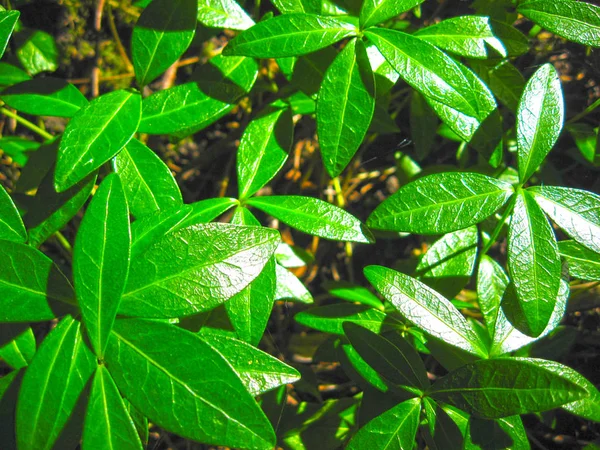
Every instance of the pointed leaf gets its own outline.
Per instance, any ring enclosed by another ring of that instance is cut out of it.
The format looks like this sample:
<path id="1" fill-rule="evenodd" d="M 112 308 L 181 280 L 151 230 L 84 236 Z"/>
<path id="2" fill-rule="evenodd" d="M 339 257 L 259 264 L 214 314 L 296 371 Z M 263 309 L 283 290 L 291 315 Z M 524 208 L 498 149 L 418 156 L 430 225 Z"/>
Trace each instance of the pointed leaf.
<path id="1" fill-rule="evenodd" d="M 356 302 L 382 310 L 383 310 L 383 305 L 380 299 L 368 289 L 362 286 L 343 281 L 328 281 L 322 285 L 329 293 L 335 297 L 351 302 Z"/>
<path id="2" fill-rule="evenodd" d="M 19 18 L 20 12 L 16 10 L 9 11 L 0 11 L 0 58 L 2 57 L 14 28 Z"/>
<path id="3" fill-rule="evenodd" d="M 343 335 L 344 333 L 343 324 L 348 321 L 361 326 L 378 333 L 389 319 L 384 312 L 366 305 L 361 305 L 341 303 L 313 308 L 299 313 L 295 315 L 296 322 L 314 329 L 328 333 Z M 393 319 L 390 323 L 394 323 Z"/>
<path id="4" fill-rule="evenodd" d="M 517 113 L 517 133 L 519 178 L 522 183 L 526 182 L 542 163 L 557 140 L 562 128 L 564 119 L 564 101 L 560 82 L 558 74 L 552 65 L 548 63 L 539 68 L 530 79 L 526 85 L 520 101 Z"/>
<path id="5" fill-rule="evenodd" d="M 198 201 L 189 205 L 192 209 L 188 217 L 180 225 L 181 228 L 201 223 L 206 223 L 210 222 L 218 217 L 222 214 L 230 209 L 234 206 L 239 204 L 238 200 L 233 198 L 222 198 L 215 198 Z"/>
<path id="6" fill-rule="evenodd" d="M 187 49 L 191 43 L 195 33 L 198 4 L 198 0 L 152 0 L 148 6 L 144 9 L 133 30 L 131 39 L 132 57 L 137 81 L 141 88 L 152 81 L 176 61 Z"/>
<path id="7" fill-rule="evenodd" d="M 558 243 L 559 251 L 560 255 L 567 261 L 569 273 L 572 277 L 590 281 L 600 281 L 600 254 L 593 252 L 590 250 L 574 241 L 562 241 Z"/>
<path id="8" fill-rule="evenodd" d="M 44 31 L 26 28 L 23 28 L 14 34 L 14 43 L 17 49 L 16 52 L 18 60 L 28 73 L 33 76 L 41 72 L 47 71 L 52 72 L 58 68 L 58 60 L 59 52 L 53 37 Z"/>
<path id="9" fill-rule="evenodd" d="M 362 28 L 367 28 L 392 18 L 421 4 L 425 0 L 364 0 L 360 13 L 360 23 Z"/>
<path id="10" fill-rule="evenodd" d="M 235 30 L 245 30 L 253 26 L 255 23 L 235 0 L 210 0 L 207 2 L 199 2 L 197 18 L 199 22 L 208 27 L 219 28 L 225 28 Z"/>
<path id="11" fill-rule="evenodd" d="M 276 263 L 276 283 L 275 300 L 295 300 L 301 303 L 308 304 L 313 304 L 313 297 L 304 284 L 293 274 L 289 270 Z"/>
<path id="12" fill-rule="evenodd" d="M 501 450 L 509 448 L 512 450 L 529 450 L 531 449 L 525 428 L 519 416 L 509 416 L 504 418 L 493 420 L 482 419 L 477 417 L 471 416 L 469 420 L 469 428 L 466 434 L 465 449 L 474 450 Z"/>
<path id="13" fill-rule="evenodd" d="M 3 361 L 14 369 L 19 369 L 28 366 L 36 352 L 36 340 L 31 327 L 27 327 L 24 332 L 21 333 L 11 341 L 0 348 L 0 357 Z"/>
<path id="14" fill-rule="evenodd" d="M 27 239 L 27 233 L 19 212 L 7 191 L 0 184 L 0 239 L 9 240 L 15 242 L 24 243 Z"/>
<path id="15" fill-rule="evenodd" d="M 512 186 L 508 183 L 475 173 L 448 172 L 431 175 L 416 180 L 404 186 L 378 206 L 367 221 L 368 226 L 377 229 L 425 234 L 435 234 L 446 233 L 462 229 L 480 222 L 492 214 L 505 204 L 513 193 Z"/>
<path id="16" fill-rule="evenodd" d="M 98 168 L 119 152 L 129 141 L 137 130 L 140 122 L 141 112 L 141 96 L 131 91 L 119 90 L 101 96 L 95 99 L 77 113 L 68 124 L 60 144 L 55 176 L 55 185 L 57 192 L 61 192 L 69 188 Z"/>
<path id="17" fill-rule="evenodd" d="M 11 86 L 14 84 L 31 79 L 31 78 L 26 72 L 19 68 L 13 65 L 4 62 L 0 62 L 0 87 L 4 87 Z"/>
<path id="18" fill-rule="evenodd" d="M 508 277 L 500 265 L 494 260 L 487 255 L 483 255 L 480 260 L 477 277 L 477 300 L 481 311 L 484 316 L 486 327 L 491 338 L 495 333 L 498 314 L 501 312 L 500 307 L 504 293 L 509 283 Z"/>
<path id="19" fill-rule="evenodd" d="M 170 210 L 161 211 L 157 213 L 144 216 L 140 219 L 136 219 L 131 226 L 132 243 L 131 250 L 131 259 L 133 260 L 143 253 L 154 244 L 172 231 L 179 228 L 183 228 L 183 222 L 190 214 L 192 210 L 191 205 L 183 205 L 182 207 Z"/>
<path id="20" fill-rule="evenodd" d="M 135 319 L 116 321 L 106 353 L 108 366 L 111 374 L 120 390 L 135 407 L 155 424 L 180 435 L 206 444 L 263 449 L 272 449 L 275 443 L 275 436 L 269 422 L 227 361 L 201 338 L 190 332 L 165 323 Z"/>

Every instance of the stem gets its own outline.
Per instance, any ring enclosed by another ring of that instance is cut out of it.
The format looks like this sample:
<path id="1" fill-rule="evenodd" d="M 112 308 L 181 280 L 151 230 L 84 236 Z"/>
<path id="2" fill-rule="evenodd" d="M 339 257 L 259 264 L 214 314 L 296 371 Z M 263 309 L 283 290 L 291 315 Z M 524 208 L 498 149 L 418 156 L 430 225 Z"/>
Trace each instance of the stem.
<path id="1" fill-rule="evenodd" d="M 483 249 L 481 254 L 483 255 L 487 254 L 487 253 L 495 242 L 503 227 L 508 217 L 512 211 L 518 194 L 515 192 L 501 217 L 488 242 Z"/>
<path id="2" fill-rule="evenodd" d="M 133 71 L 133 66 L 125 50 L 117 31 L 115 23 L 111 4 L 109 2 L 108 7 L 108 18 L 109 28 L 114 39 L 119 53 L 129 72 Z"/>
<path id="3" fill-rule="evenodd" d="M 345 202 L 343 194 L 340 183 L 339 176 L 334 178 L 333 179 L 333 184 L 336 194 L 336 198 L 338 205 L 340 208 L 344 208 L 345 204 Z"/>
<path id="4" fill-rule="evenodd" d="M 592 112 L 598 107 L 600 106 L 600 99 L 597 99 L 593 104 L 589 106 L 583 111 L 567 121 L 566 123 L 569 124 L 576 122 L 586 116 Z"/>
<path id="5" fill-rule="evenodd" d="M 10 117 L 14 119 L 19 123 L 42 137 L 47 140 L 54 138 L 54 136 L 44 130 L 26 119 L 23 118 L 17 114 L 11 111 L 6 108 L 0 108 L 0 113 L 4 114 L 5 116 Z"/>
<path id="6" fill-rule="evenodd" d="M 70 254 L 72 253 L 72 246 L 61 232 L 57 231 L 56 233 L 55 231 L 55 236 L 64 249 Z"/>

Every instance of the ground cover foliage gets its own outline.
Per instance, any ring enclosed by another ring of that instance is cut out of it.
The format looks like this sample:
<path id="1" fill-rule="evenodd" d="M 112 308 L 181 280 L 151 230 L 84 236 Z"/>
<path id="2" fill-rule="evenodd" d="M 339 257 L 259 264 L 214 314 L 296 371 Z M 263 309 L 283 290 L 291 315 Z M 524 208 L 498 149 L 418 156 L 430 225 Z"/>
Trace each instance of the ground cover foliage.
<path id="1" fill-rule="evenodd" d="M 0 156 L 0 449 L 246 448 L 251 449 L 538 449 L 600 447 L 600 395 L 594 363 L 598 363 L 600 255 L 600 142 L 598 138 L 600 7 L 586 1 L 498 0 L 272 0 L 268 3 L 227 0 L 157 0 L 92 2 L 5 0 L 0 11 Z"/>

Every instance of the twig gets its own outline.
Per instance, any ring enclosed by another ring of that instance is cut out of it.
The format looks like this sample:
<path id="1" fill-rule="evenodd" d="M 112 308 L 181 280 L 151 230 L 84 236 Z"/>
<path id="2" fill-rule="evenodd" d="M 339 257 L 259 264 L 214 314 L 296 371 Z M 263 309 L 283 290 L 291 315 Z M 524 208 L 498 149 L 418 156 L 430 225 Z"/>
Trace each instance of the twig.
<path id="1" fill-rule="evenodd" d="M 17 114 L 11 111 L 6 108 L 0 108 L 0 112 L 6 116 L 12 118 L 22 125 L 41 136 L 42 137 L 47 140 L 53 138 L 54 136 L 44 130 L 36 125 L 25 119 L 21 117 Z"/>

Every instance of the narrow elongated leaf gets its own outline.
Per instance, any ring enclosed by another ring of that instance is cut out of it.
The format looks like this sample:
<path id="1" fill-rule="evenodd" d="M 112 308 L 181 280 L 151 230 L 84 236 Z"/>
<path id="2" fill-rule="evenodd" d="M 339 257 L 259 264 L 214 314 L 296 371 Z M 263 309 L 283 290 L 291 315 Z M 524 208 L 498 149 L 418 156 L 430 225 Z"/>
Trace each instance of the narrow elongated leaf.
<path id="1" fill-rule="evenodd" d="M 240 34 L 227 45 L 223 51 L 224 55 L 246 56 L 260 58 L 276 58 L 302 55 L 314 52 L 337 42 L 344 38 L 356 35 L 357 31 L 354 25 L 341 19 L 311 14 L 293 13 L 278 16 L 262 21 Z"/>
<path id="2" fill-rule="evenodd" d="M 19 111 L 29 114 L 45 116 L 71 117 L 89 103 L 81 92 L 73 85 L 61 79 L 49 77 L 45 77 L 22 82 L 12 86 L 2 91 L 0 98 L 9 106 Z"/>
<path id="3" fill-rule="evenodd" d="M 55 174 L 55 185 L 57 192 L 63 192 L 97 169 L 120 151 L 129 141 L 138 128 L 141 115 L 141 96 L 137 93 L 131 91 L 119 90 L 98 97 L 78 112 L 68 124 L 60 144 Z"/>
<path id="4" fill-rule="evenodd" d="M 447 233 L 465 228 L 481 221 L 492 214 L 505 204 L 513 193 L 512 185 L 477 173 L 450 172 L 431 175 L 416 180 L 404 186 L 378 206 L 367 221 L 368 226 L 377 229 L 425 234 L 434 234 Z"/>
<path id="5" fill-rule="evenodd" d="M 10 11 L 0 11 L 0 58 L 2 57 L 14 28 L 19 18 L 20 12 L 16 10 Z"/>
<path id="6" fill-rule="evenodd" d="M 133 222 L 131 226 L 132 241 L 131 252 L 131 259 L 134 260 L 159 240 L 172 231 L 178 228 L 183 228 L 183 221 L 188 217 L 192 210 L 191 205 L 184 205 L 178 209 L 162 211 L 155 214 L 147 215 Z"/>
<path id="7" fill-rule="evenodd" d="M 14 84 L 25 81 L 32 79 L 26 72 L 19 68 L 13 65 L 4 62 L 0 62 L 0 87 L 12 86 Z"/>
<path id="8" fill-rule="evenodd" d="M 517 113 L 517 133 L 519 178 L 522 183 L 526 182 L 529 178 L 538 168 L 556 142 L 563 126 L 564 114 L 564 102 L 559 77 L 553 66 L 548 63 L 539 68 L 530 79 L 526 85 L 520 101 Z"/>
<path id="9" fill-rule="evenodd" d="M 16 415 L 17 439 L 19 449 L 28 450 L 40 450 L 51 449 L 70 416 L 80 396 L 96 365 L 95 358 L 84 342 L 80 323 L 67 315 L 43 342 L 24 377 L 19 396 Z"/>
<path id="10" fill-rule="evenodd" d="M 356 302 L 382 310 L 383 310 L 383 305 L 380 299 L 368 289 L 362 286 L 343 281 L 329 281 L 331 282 L 326 282 L 322 285 L 332 296 L 351 302 Z"/>
<path id="11" fill-rule="evenodd" d="M 91 344 L 97 356 L 102 359 L 104 351 L 128 276 L 131 239 L 127 203 L 119 175 L 113 173 L 104 179 L 92 200 L 81 223 L 75 243 L 73 259 L 73 275 L 78 302 Z"/>
<path id="12" fill-rule="evenodd" d="M 564 374 L 546 369 L 542 364 L 536 364 L 537 359 L 517 358 L 502 358 L 498 359 L 480 360 L 466 365 L 450 373 L 437 381 L 432 387 L 430 395 L 435 399 L 447 402 L 479 417 L 486 418 L 498 418 L 527 413 L 545 411 L 586 397 L 590 394 Z"/>
<path id="13" fill-rule="evenodd" d="M 207 2 L 202 1 L 198 3 L 198 9 L 197 18 L 199 22 L 208 27 L 233 29 L 234 30 L 245 30 L 253 26 L 255 23 L 239 4 L 234 0 L 210 0 Z"/>
<path id="14" fill-rule="evenodd" d="M 270 196 L 268 197 L 256 197 L 249 199 L 246 203 L 259 209 L 289 225 L 303 232 L 328 239 L 335 240 L 369 243 L 374 241 L 371 233 L 359 220 L 349 213 L 325 201 L 310 197 L 298 196 Z"/>
<path id="15" fill-rule="evenodd" d="M 420 416 L 421 404 L 421 398 L 414 398 L 405 401 L 392 408 L 368 422 L 365 426 L 362 427 L 349 443 L 347 448 L 350 450 L 359 450 L 369 448 L 384 450 L 410 450 L 414 447 L 414 443 Z"/>
<path id="16" fill-rule="evenodd" d="M 19 212 L 11 198 L 4 188 L 4 187 L 0 185 L 0 239 L 23 243 L 27 240 L 27 233 Z"/>
<path id="17" fill-rule="evenodd" d="M 83 430 L 82 450 L 90 449 L 107 450 L 121 449 L 126 450 L 142 449 L 142 444 L 121 396 L 110 374 L 104 365 L 99 365 L 96 370 L 93 382 Z"/>
<path id="18" fill-rule="evenodd" d="M 227 361 L 201 338 L 190 332 L 165 323 L 135 319 L 116 321 L 106 354 L 108 366 L 119 389 L 136 408 L 154 423 L 179 435 L 208 444 L 263 449 L 272 449 L 275 444 L 275 436 L 269 422 Z"/>
<path id="19" fill-rule="evenodd" d="M 259 395 L 285 384 L 294 382 L 300 379 L 300 372 L 274 357 L 260 350 L 245 342 L 219 335 L 210 335 L 202 340 L 222 356 L 231 366 L 242 382 L 249 393 L 253 396 Z"/>
<path id="20" fill-rule="evenodd" d="M 500 307 L 504 293 L 509 283 L 508 277 L 500 265 L 494 260 L 487 255 L 483 255 L 480 260 L 477 277 L 477 289 L 478 303 L 485 320 L 486 327 L 490 336 L 492 339 L 495 333 L 498 314 L 501 312 Z"/>
<path id="21" fill-rule="evenodd" d="M 0 356 L 4 361 L 6 363 L 14 369 L 19 369 L 28 366 L 36 352 L 36 340 L 31 327 L 27 327 L 24 332 L 20 334 L 14 339 L 0 348 Z"/>
<path id="22" fill-rule="evenodd" d="M 273 253 L 279 240 L 279 233 L 275 230 L 259 227 L 245 227 L 223 224 L 204 224 L 183 228 L 170 233 L 150 247 L 139 258 L 132 260 L 128 281 L 119 312 L 124 315 L 150 317 L 176 317 L 209 310 L 222 303 L 240 291 L 259 275 Z"/>
<path id="23" fill-rule="evenodd" d="M 50 320 L 64 313 L 66 305 L 61 305 L 60 302 L 73 303 L 74 299 L 73 289 L 67 279 L 53 262 L 41 252 L 29 246 L 9 241 L 1 241 L 0 250 L 0 290 L 1 294 L 0 309 L 0 322 L 30 322 Z"/>
<path id="24" fill-rule="evenodd" d="M 582 1 L 564 0 L 557 2 L 550 2 L 542 0 L 526 0 L 519 3 L 517 11 L 547 30 L 569 40 L 582 44 L 596 47 L 600 46 L 600 7 L 591 3 Z"/>
<path id="25" fill-rule="evenodd" d="M 380 266 L 368 266 L 364 271 L 365 275 L 371 284 L 408 320 L 427 333 L 451 345 L 475 355 L 486 358 L 487 352 L 486 347 L 464 317 L 460 313 L 449 301 L 416 279 L 390 269 Z"/>
<path id="26" fill-rule="evenodd" d="M 362 28 L 367 28 L 392 18 L 421 4 L 425 0 L 364 0 L 360 13 L 360 23 Z"/>
<path id="27" fill-rule="evenodd" d="M 511 111 L 516 112 L 518 107 L 521 96 L 526 83 L 523 76 L 516 67 L 506 60 L 498 61 L 494 59 L 489 61 L 473 61 L 469 64 L 477 74 L 490 89 L 499 101 L 508 107 Z"/>
<path id="28" fill-rule="evenodd" d="M 16 54 L 20 62 L 27 72 L 32 76 L 45 71 L 54 72 L 58 67 L 58 49 L 52 36 L 44 31 L 26 28 L 23 28 L 14 34 L 14 43 L 17 48 Z"/>
<path id="29" fill-rule="evenodd" d="M 222 198 L 217 198 L 202 200 L 189 205 L 192 209 L 188 217 L 180 225 L 181 228 L 201 223 L 207 223 L 215 219 L 239 203 L 237 199 L 221 197 Z"/>
<path id="30" fill-rule="evenodd" d="M 132 139 L 123 150 L 119 152 L 113 161 L 113 167 L 120 176 L 131 213 L 137 217 L 164 210 L 180 207 L 183 202 L 180 190 L 170 170 L 154 152 L 145 145 L 136 139 Z"/>
<path id="31" fill-rule="evenodd" d="M 562 241 L 558 243 L 559 252 L 562 257 L 567 261 L 569 273 L 572 277 L 590 281 L 600 281 L 600 255 L 590 250 L 576 242 L 570 240 L 568 241 Z"/>
<path id="32" fill-rule="evenodd" d="M 465 413 L 448 405 L 440 406 L 431 397 L 425 397 L 422 404 L 427 422 L 421 427 L 421 431 L 428 447 L 432 450 L 462 450 L 464 441 L 463 435 L 466 430 L 461 428 L 462 423 L 466 426 L 468 418 Z"/>
<path id="33" fill-rule="evenodd" d="M 352 39 L 337 56 L 327 71 L 320 88 L 317 101 L 317 129 L 320 147 L 325 167 L 332 178 L 338 176 L 348 164 L 360 146 L 370 126 L 375 106 L 375 98 L 374 76 L 370 66 L 364 45 L 359 39 Z"/>
<path id="34" fill-rule="evenodd" d="M 546 327 L 551 317 L 559 288 L 561 272 L 561 266 L 556 239 L 553 231 L 548 221 L 530 194 L 526 191 L 521 191 L 518 195 L 514 208 L 509 228 L 508 245 L 508 266 L 510 277 L 514 284 L 519 304 L 504 309 L 510 321 L 518 329 L 529 336 L 538 336 Z"/>
<path id="35" fill-rule="evenodd" d="M 366 305 L 359 305 L 343 303 L 329 305 L 313 308 L 299 313 L 295 315 L 295 320 L 301 324 L 323 332 L 344 335 L 343 323 L 347 322 L 352 322 L 374 332 L 379 332 L 388 318 L 384 312 Z M 391 324 L 396 321 L 390 321 Z"/>
<path id="36" fill-rule="evenodd" d="M 195 35 L 198 0 L 152 0 L 148 6 L 144 9 L 134 28 L 131 40 L 132 58 L 137 81 L 141 88 L 152 81 L 172 64 L 186 51 Z"/>
<path id="37" fill-rule="evenodd" d="M 16 186 L 15 192 L 25 193 L 33 189 L 38 189 L 44 178 L 53 167 L 56 161 L 60 137 L 46 141 L 40 145 L 36 151 L 30 153 L 27 163 L 22 170 Z M 53 188 L 53 180 L 49 179 L 49 186 Z"/>
<path id="38" fill-rule="evenodd" d="M 301 303 L 309 304 L 313 304 L 313 297 L 304 284 L 293 274 L 289 270 L 276 263 L 276 283 L 275 300 L 288 300 L 297 301 Z"/>
<path id="39" fill-rule="evenodd" d="M 545 186 L 535 187 L 528 189 L 534 197 L 539 206 L 549 215 L 551 219 L 573 239 L 596 253 L 600 253 L 600 196 L 587 191 L 563 187 Z"/>
<path id="40" fill-rule="evenodd" d="M 237 154 L 237 169 L 239 188 L 239 198 L 243 199 L 251 196 L 268 183 L 282 167 L 286 160 L 293 141 L 293 123 L 290 109 L 272 109 L 266 111 L 258 117 L 249 123 L 242 137 Z"/>

